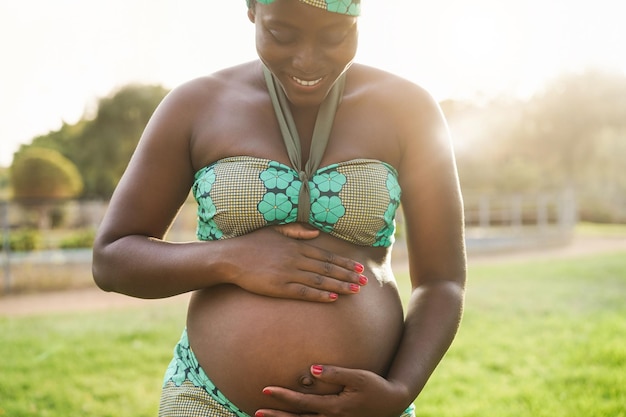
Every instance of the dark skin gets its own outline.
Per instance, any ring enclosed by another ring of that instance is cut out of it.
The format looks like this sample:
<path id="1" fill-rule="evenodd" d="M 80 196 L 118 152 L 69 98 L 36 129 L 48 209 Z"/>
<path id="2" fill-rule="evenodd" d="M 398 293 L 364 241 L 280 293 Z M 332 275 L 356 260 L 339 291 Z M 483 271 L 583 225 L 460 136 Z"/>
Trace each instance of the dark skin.
<path id="1" fill-rule="evenodd" d="M 155 112 L 113 197 L 94 246 L 94 278 L 103 289 L 145 298 L 160 298 L 195 290 L 188 321 L 190 340 L 200 362 L 212 379 L 235 369 L 223 369 L 209 361 L 208 351 L 227 347 L 211 346 L 204 332 L 217 329 L 207 314 L 215 308 L 229 322 L 229 332 L 250 331 L 236 306 L 245 301 L 253 318 L 262 310 L 269 323 L 294 317 L 281 327 L 294 342 L 309 340 L 303 346 L 316 343 L 317 338 L 298 330 L 295 318 L 321 328 L 325 344 L 337 343 L 327 355 L 292 357 L 293 369 L 272 375 L 255 367 L 239 370 L 248 374 L 252 392 L 235 400 L 227 390 L 226 395 L 250 414 L 258 412 L 266 416 L 291 416 L 296 415 L 397 417 L 419 393 L 454 338 L 461 315 L 465 280 L 462 207 L 455 165 L 447 129 L 437 104 L 424 90 L 407 81 L 369 67 L 351 64 L 356 50 L 356 18 L 326 12 L 296 1 L 278 0 L 269 5 L 258 5 L 248 15 L 257 28 L 257 48 L 260 58 L 277 77 L 287 93 L 303 145 L 307 151 L 317 109 L 336 78 L 346 71 L 346 88 L 322 165 L 363 157 L 386 161 L 399 171 L 412 290 L 404 321 L 397 314 L 398 303 L 390 263 L 390 248 L 359 247 L 297 224 L 264 228 L 244 236 L 221 241 L 174 244 L 165 240 L 166 232 L 188 194 L 196 170 L 225 156 L 250 155 L 289 163 L 257 61 L 190 82 L 173 91 Z M 255 357 L 262 357 L 267 369 L 280 369 L 288 359 L 272 352 L 275 341 L 272 332 L 254 337 Z M 380 319 L 380 329 L 390 329 L 388 337 L 364 342 L 362 357 L 351 351 L 350 337 L 368 336 L 366 325 Z M 319 80 L 319 87 L 304 89 L 295 84 L 294 76 L 312 83 Z M 366 350 L 386 349 L 382 360 L 367 354 Z M 351 335 L 336 324 L 339 317 L 353 329 Z M 233 300 L 219 310 L 217 300 Z M 284 315 L 273 317 L 271 312 L 284 309 Z M 371 317 L 353 316 L 358 311 Z"/>

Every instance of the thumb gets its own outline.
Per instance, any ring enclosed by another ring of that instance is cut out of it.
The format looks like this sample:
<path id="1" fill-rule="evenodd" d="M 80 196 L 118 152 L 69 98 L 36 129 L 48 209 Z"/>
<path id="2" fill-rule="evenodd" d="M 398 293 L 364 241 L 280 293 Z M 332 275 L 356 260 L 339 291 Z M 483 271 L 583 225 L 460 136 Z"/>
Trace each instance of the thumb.
<path id="1" fill-rule="evenodd" d="M 315 378 L 321 381 L 332 384 L 348 387 L 348 386 L 353 387 L 358 384 L 358 382 L 362 380 L 359 376 L 360 371 L 358 370 L 333 366 L 316 364 L 311 366 L 310 371 Z"/>

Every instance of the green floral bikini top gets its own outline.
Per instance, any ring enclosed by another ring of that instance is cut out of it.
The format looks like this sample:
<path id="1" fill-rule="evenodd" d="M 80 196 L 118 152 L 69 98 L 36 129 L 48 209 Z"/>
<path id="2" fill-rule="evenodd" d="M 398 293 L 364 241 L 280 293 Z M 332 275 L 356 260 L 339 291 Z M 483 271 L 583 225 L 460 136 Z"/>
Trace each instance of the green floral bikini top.
<path id="1" fill-rule="evenodd" d="M 371 159 L 357 159 L 319 167 L 332 125 L 336 109 L 343 93 L 344 77 L 340 78 L 320 108 L 313 136 L 309 161 L 301 168 L 299 139 L 284 93 L 266 68 L 265 73 L 269 91 L 290 158 L 292 167 L 276 161 L 249 156 L 237 156 L 221 159 L 196 172 L 192 192 L 198 204 L 198 218 L 197 237 L 201 240 L 215 240 L 236 237 L 269 225 L 281 225 L 299 221 L 308 223 L 323 232 L 357 245 L 380 247 L 389 247 L 393 242 L 395 218 L 401 195 L 397 171 L 387 163 Z"/>

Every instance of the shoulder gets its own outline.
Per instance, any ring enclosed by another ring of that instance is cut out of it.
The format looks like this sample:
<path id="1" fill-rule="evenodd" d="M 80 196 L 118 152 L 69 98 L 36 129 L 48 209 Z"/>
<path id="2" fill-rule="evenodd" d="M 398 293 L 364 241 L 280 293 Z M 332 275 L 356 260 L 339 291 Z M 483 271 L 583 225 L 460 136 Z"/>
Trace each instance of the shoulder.
<path id="1" fill-rule="evenodd" d="M 360 64 L 354 64 L 349 73 L 346 88 L 348 94 L 353 94 L 355 99 L 366 103 L 381 116 L 386 116 L 387 120 L 400 130 L 415 132 L 435 123 L 439 124 L 442 120 L 442 113 L 438 103 L 435 99 L 425 88 L 414 82 L 407 79 L 383 70 Z"/>
<path id="2" fill-rule="evenodd" d="M 253 61 L 247 63 L 224 69 L 217 72 L 190 80 L 176 87 L 172 90 L 167 98 L 173 100 L 195 104 L 222 100 L 249 96 L 257 87 L 260 72 L 259 67 L 260 63 L 257 61 Z"/>
<path id="3" fill-rule="evenodd" d="M 433 131 L 445 132 L 447 126 L 438 102 L 426 89 L 416 83 L 394 74 L 370 66 L 354 64 L 351 68 L 346 89 L 350 86 L 347 94 L 353 94 L 367 106 L 369 112 L 375 112 L 379 117 L 383 117 L 393 127 L 399 138 L 402 138 L 403 143 L 434 139 Z"/>
<path id="4" fill-rule="evenodd" d="M 370 66 L 359 64 L 352 64 L 348 78 L 349 84 L 355 93 L 362 94 L 387 102 L 398 103 L 402 105 L 410 104 L 411 106 L 432 105 L 434 101 L 432 96 L 425 88 L 414 82 L 392 73 Z"/>

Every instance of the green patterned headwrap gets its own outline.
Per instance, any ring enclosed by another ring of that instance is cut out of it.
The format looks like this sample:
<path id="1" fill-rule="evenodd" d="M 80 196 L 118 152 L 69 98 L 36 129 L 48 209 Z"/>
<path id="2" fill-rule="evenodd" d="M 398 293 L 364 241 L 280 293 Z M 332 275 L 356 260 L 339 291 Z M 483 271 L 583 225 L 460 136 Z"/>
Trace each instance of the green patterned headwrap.
<path id="1" fill-rule="evenodd" d="M 327 11 L 342 14 L 353 16 L 358 16 L 360 13 L 360 0 L 298 0 L 303 3 L 327 10 Z M 268 4 L 273 2 L 276 0 L 256 0 L 257 3 Z M 254 4 L 255 0 L 246 0 L 249 8 Z"/>

